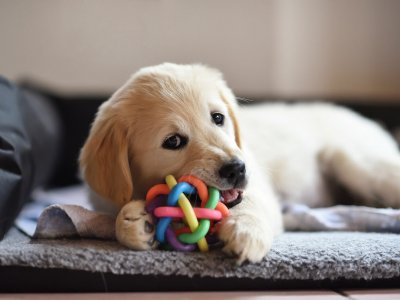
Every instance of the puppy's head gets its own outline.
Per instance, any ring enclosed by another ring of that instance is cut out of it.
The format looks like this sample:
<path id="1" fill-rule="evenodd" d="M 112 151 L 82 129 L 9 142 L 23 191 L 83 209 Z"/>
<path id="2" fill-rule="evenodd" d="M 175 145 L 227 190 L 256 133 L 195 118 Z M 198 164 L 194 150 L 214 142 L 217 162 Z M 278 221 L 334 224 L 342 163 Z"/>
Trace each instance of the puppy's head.
<path id="1" fill-rule="evenodd" d="M 101 106 L 91 129 L 89 137 L 82 150 L 80 160 L 82 175 L 91 188 L 100 195 L 120 206 L 133 199 L 144 198 L 147 189 L 153 185 L 162 182 L 166 175 L 171 174 L 177 177 L 186 174 L 195 175 L 210 185 L 222 190 L 227 202 L 239 199 L 247 181 L 245 164 L 241 149 L 240 133 L 236 117 L 237 106 L 233 94 L 224 81 L 220 72 L 201 65 L 185 65 L 163 64 L 158 66 L 145 68 L 139 71 L 106 102 Z"/>

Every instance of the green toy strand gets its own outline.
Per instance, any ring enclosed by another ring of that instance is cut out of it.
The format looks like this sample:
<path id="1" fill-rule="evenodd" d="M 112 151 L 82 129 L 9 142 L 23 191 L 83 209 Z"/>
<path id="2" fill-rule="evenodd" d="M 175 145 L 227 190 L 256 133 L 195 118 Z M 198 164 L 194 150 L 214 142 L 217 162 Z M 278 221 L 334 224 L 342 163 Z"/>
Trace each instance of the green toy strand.
<path id="1" fill-rule="evenodd" d="M 210 220 L 204 219 L 203 219 L 199 221 L 199 225 L 195 231 L 191 233 L 184 233 L 180 235 L 179 235 L 178 239 L 182 242 L 189 244 L 191 244 L 196 243 L 208 233 L 210 226 Z M 220 197 L 220 193 L 219 192 L 216 188 L 210 187 L 209 188 L 209 198 L 206 204 L 205 203 L 205 208 L 214 209 L 217 205 Z"/>

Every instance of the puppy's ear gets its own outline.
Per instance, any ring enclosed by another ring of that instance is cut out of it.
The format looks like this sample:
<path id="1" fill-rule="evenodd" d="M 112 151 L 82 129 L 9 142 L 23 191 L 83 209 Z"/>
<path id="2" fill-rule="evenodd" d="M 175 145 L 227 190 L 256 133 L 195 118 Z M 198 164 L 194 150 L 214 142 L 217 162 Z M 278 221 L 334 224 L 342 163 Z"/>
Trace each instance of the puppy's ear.
<path id="1" fill-rule="evenodd" d="M 88 138 L 81 152 L 79 160 L 81 170 L 83 177 L 90 187 L 99 195 L 111 201 L 116 205 L 121 207 L 132 199 L 133 188 L 131 171 L 129 161 L 129 150 L 127 128 L 124 128 L 122 121 L 118 117 L 109 113 L 104 106 L 100 108 L 97 118 L 93 124 Z"/>
<path id="2" fill-rule="evenodd" d="M 237 117 L 238 113 L 238 104 L 236 98 L 224 79 L 223 74 L 219 70 L 202 65 L 199 66 L 205 70 L 206 70 L 208 77 L 213 77 L 213 78 L 217 84 L 217 86 L 221 98 L 227 107 L 230 118 L 232 120 L 233 124 L 235 137 L 235 141 L 239 148 L 242 148 L 240 129 L 238 119 Z"/>
<path id="3" fill-rule="evenodd" d="M 238 114 L 238 105 L 236 101 L 236 99 L 233 93 L 227 86 L 225 82 L 226 81 L 222 81 L 219 88 L 220 92 L 220 95 L 222 99 L 226 105 L 227 106 L 229 115 L 233 123 L 234 130 L 235 134 L 235 141 L 239 148 L 241 148 L 241 137 L 239 124 L 237 116 Z"/>

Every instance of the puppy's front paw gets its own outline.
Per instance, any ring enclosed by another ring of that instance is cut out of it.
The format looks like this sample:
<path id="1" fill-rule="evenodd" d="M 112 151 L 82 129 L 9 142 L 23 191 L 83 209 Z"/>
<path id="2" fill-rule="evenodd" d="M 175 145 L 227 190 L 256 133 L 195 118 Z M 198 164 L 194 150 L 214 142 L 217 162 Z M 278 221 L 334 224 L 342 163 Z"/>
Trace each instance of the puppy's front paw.
<path id="1" fill-rule="evenodd" d="M 230 255 L 234 255 L 238 257 L 238 264 L 242 264 L 244 261 L 257 262 L 261 261 L 266 254 L 267 254 L 271 247 L 273 239 L 273 235 L 268 225 L 261 221 L 257 221 L 254 217 L 244 214 L 237 215 L 232 215 L 225 219 L 221 225 L 219 233 L 219 237 L 225 244 L 223 251 Z"/>
<path id="2" fill-rule="evenodd" d="M 154 238 L 155 229 L 151 215 L 148 214 L 145 209 L 145 201 L 131 201 L 122 208 L 117 217 L 116 222 L 116 239 L 122 244 L 134 250 L 147 250 L 157 248 L 157 243 Z"/>

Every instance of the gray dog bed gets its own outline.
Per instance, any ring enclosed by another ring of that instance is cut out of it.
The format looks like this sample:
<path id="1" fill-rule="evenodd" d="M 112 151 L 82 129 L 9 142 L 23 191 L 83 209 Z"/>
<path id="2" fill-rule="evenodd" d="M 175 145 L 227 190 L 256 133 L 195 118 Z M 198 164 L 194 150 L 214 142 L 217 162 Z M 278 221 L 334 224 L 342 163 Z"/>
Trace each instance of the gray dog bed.
<path id="1" fill-rule="evenodd" d="M 375 286 L 398 286 L 400 281 L 400 257 L 399 210 L 380 210 L 358 207 L 336 207 L 324 209 L 312 209 L 294 206 L 284 208 L 285 225 L 295 230 L 327 230 L 331 232 L 287 232 L 276 239 L 269 254 L 262 262 L 254 264 L 246 263 L 237 267 L 235 259 L 228 257 L 218 249 L 205 254 L 197 252 L 189 253 L 162 251 L 136 252 L 123 247 L 106 235 L 88 235 L 86 214 L 71 215 L 69 210 L 64 211 L 59 208 L 71 207 L 67 205 L 49 207 L 42 213 L 44 208 L 53 203 L 75 200 L 77 204 L 86 206 L 86 197 L 81 187 L 77 187 L 43 193 L 39 192 L 34 195 L 35 201 L 24 209 L 16 223 L 25 232 L 32 235 L 40 212 L 39 224 L 43 223 L 41 235 L 50 239 L 32 239 L 14 228 L 0 244 L 0 291 L 99 291 L 188 290 L 238 290 L 280 288 L 297 288 Z M 63 228 L 72 229 L 82 238 L 53 239 L 55 231 L 64 237 Z M 392 231 L 397 233 L 354 232 L 358 230 Z M 97 229 L 100 225 L 91 225 L 91 229 Z M 75 220 L 71 224 L 60 221 Z M 372 229 L 363 225 L 374 225 Z M 102 236 L 103 240 L 92 238 Z M 348 232 L 337 232 L 344 229 Z"/>
<path id="2" fill-rule="evenodd" d="M 261 263 L 237 266 L 234 259 L 228 258 L 218 250 L 206 254 L 159 251 L 136 252 L 127 249 L 112 241 L 90 240 L 81 239 L 75 240 L 32 240 L 14 228 L 0 244 L 0 274 L 3 283 L 0 290 L 14 291 L 25 280 L 30 283 L 31 290 L 65 290 L 67 286 L 84 274 L 90 277 L 96 275 L 101 283 L 99 288 L 90 287 L 90 279 L 79 290 L 95 291 L 104 290 L 172 290 L 199 289 L 203 290 L 228 289 L 258 289 L 282 287 L 282 281 L 286 288 L 303 286 L 295 283 L 305 283 L 304 287 L 318 286 L 318 282 L 333 284 L 342 282 L 372 282 L 377 281 L 400 282 L 400 235 L 396 234 L 343 232 L 305 233 L 285 233 L 276 240 L 270 253 Z M 74 270 L 78 275 L 74 275 L 67 270 Z M 117 279 L 118 285 L 111 286 Z M 124 286 L 124 278 L 129 280 Z M 55 282 L 57 275 L 60 282 Z M 32 285 L 36 281 L 36 289 Z"/>

